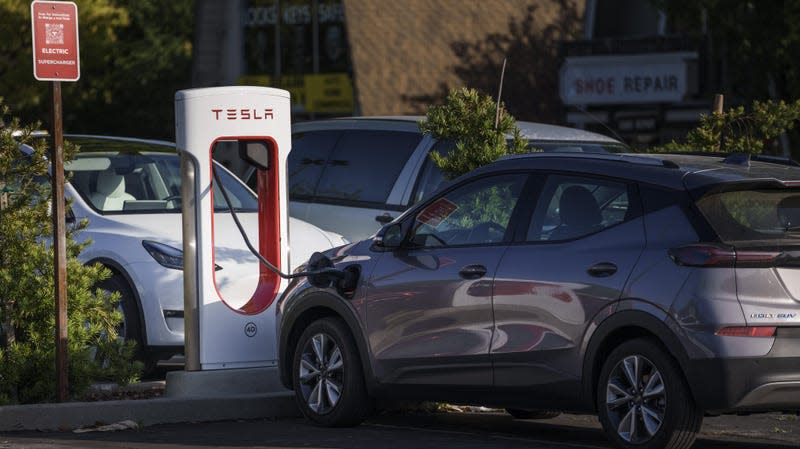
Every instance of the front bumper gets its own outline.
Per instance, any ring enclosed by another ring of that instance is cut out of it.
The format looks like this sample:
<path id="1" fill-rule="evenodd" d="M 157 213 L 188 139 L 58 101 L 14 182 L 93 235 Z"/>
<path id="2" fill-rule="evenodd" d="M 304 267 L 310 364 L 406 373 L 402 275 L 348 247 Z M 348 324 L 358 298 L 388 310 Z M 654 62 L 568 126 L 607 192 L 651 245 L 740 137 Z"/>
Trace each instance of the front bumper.
<path id="1" fill-rule="evenodd" d="M 744 412 L 753 411 L 800 411 L 800 328 L 780 328 L 769 353 L 759 357 L 733 358 L 709 358 L 692 360 L 687 370 L 687 377 L 697 403 L 702 409 L 712 413 Z"/>

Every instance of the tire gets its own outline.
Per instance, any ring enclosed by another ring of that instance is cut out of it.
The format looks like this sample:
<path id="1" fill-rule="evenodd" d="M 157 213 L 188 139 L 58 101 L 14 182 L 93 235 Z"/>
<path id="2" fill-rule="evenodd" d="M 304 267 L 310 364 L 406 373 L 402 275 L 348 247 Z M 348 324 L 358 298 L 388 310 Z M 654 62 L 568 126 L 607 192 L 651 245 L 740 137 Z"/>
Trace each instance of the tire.
<path id="1" fill-rule="evenodd" d="M 560 415 L 561 413 L 557 411 L 541 410 L 529 410 L 521 409 L 507 408 L 506 410 L 513 418 L 521 420 L 542 420 L 551 419 L 556 417 Z"/>
<path id="2" fill-rule="evenodd" d="M 141 321 L 135 297 L 128 283 L 122 275 L 115 274 L 105 280 L 100 282 L 97 287 L 100 289 L 111 293 L 118 292 L 120 296 L 118 306 L 123 316 L 122 322 L 118 328 L 118 337 L 127 341 L 133 341 L 136 345 L 136 359 L 142 361 L 144 365 L 144 372 L 145 376 L 152 374 L 156 366 L 156 361 L 149 358 L 146 353 L 142 331 Z"/>
<path id="3" fill-rule="evenodd" d="M 598 380 L 596 401 L 599 419 L 608 438 L 619 447 L 629 449 L 687 449 L 692 446 L 702 422 L 703 413 L 696 405 L 683 375 L 677 363 L 655 340 L 642 338 L 629 341 L 620 345 L 611 352 L 603 366 Z"/>
<path id="4" fill-rule="evenodd" d="M 306 418 L 315 424 L 327 427 L 343 427 L 356 425 L 363 421 L 370 408 L 370 400 L 367 394 L 359 355 L 354 341 L 348 329 L 342 321 L 336 318 L 324 318 L 313 322 L 305 329 L 296 344 L 292 364 L 292 381 L 296 399 L 300 409 Z"/>

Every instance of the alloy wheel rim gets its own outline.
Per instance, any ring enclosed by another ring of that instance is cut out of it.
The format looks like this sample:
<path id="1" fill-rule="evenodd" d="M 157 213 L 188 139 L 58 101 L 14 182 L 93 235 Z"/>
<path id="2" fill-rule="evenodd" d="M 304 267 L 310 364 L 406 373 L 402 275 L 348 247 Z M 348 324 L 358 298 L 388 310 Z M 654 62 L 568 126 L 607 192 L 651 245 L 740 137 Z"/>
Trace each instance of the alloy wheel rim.
<path id="1" fill-rule="evenodd" d="M 314 412 L 320 415 L 330 413 L 339 402 L 343 386 L 344 366 L 341 350 L 332 337 L 323 333 L 318 333 L 308 340 L 302 351 L 298 371 L 298 375 L 302 397 L 309 408 Z"/>
<path id="2" fill-rule="evenodd" d="M 652 439 L 660 429 L 664 419 L 667 403 L 666 390 L 661 373 L 651 361 L 640 355 L 631 355 L 618 362 L 611 372 L 606 388 L 606 407 L 609 420 L 620 438 L 629 443 L 638 444 L 644 443 Z"/>

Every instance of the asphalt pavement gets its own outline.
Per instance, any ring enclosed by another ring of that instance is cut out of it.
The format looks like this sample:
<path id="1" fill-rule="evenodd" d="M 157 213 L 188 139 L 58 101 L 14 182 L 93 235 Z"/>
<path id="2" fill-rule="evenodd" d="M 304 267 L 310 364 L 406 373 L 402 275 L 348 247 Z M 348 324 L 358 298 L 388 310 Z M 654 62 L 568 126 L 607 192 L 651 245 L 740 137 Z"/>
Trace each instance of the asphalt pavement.
<path id="1" fill-rule="evenodd" d="M 358 427 L 333 429 L 316 427 L 299 418 L 264 419 L 154 425 L 135 430 L 108 432 L 75 433 L 70 431 L 54 432 L 0 432 L 0 448 L 23 448 L 42 449 L 65 448 L 120 448 L 167 449 L 212 447 L 227 448 L 308 448 L 341 449 L 371 448 L 392 449 L 486 449 L 490 448 L 577 449 L 611 448 L 594 417 L 565 415 L 546 421 L 520 421 L 501 413 L 395 413 L 378 415 Z M 797 437 L 800 432 L 800 421 L 793 415 L 768 414 L 745 417 L 728 417 L 708 418 L 694 449 L 784 449 L 797 446 Z"/>
<path id="2" fill-rule="evenodd" d="M 61 404 L 41 404 L 0 407 L 0 448 L 15 447 L 43 449 L 62 448 L 187 448 L 191 447 L 328 448 L 411 448 L 420 449 L 537 448 L 611 448 L 595 416 L 565 414 L 549 420 L 534 421 L 517 420 L 501 411 L 474 407 L 439 409 L 434 413 L 425 409 L 405 406 L 377 414 L 361 426 L 344 429 L 328 429 L 313 426 L 301 419 L 292 394 L 277 383 L 277 377 L 267 369 L 218 373 L 170 373 L 167 381 L 147 382 L 109 391 L 99 387 L 95 402 L 73 402 Z M 800 418 L 795 414 L 770 413 L 745 416 L 706 417 L 695 448 L 716 449 L 760 449 L 797 448 L 800 437 Z"/>

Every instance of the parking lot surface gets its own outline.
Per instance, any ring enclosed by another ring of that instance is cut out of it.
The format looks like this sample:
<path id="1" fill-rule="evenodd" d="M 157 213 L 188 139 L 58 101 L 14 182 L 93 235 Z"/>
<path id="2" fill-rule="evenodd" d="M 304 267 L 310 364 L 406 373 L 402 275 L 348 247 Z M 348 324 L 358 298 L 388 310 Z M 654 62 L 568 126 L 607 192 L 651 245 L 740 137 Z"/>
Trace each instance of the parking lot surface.
<path id="1" fill-rule="evenodd" d="M 595 417 L 564 415 L 548 421 L 520 421 L 499 413 L 464 413 L 408 414 L 380 414 L 359 427 L 334 429 L 316 427 L 299 418 L 272 420 L 260 420 L 160 425 L 140 429 L 106 433 L 38 432 L 13 432 L 0 434 L 0 448 L 25 448 L 40 449 L 63 448 L 186 448 L 209 447 L 232 448 L 392 448 L 439 449 L 532 448 L 537 449 L 610 448 Z M 744 417 L 730 416 L 706 419 L 702 432 L 693 448 L 699 449 L 777 449 L 797 446 L 796 439 L 800 433 L 800 419 L 794 415 L 769 414 Z"/>

